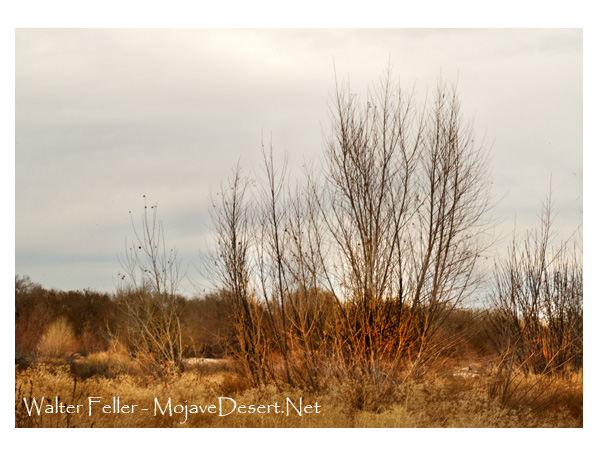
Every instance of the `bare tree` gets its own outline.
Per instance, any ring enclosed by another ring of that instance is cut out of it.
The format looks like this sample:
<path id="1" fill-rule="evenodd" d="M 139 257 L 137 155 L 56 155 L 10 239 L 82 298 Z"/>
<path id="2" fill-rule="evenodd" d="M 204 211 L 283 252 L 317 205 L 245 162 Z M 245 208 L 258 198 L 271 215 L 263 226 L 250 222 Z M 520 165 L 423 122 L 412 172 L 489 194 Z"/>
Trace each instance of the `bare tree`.
<path id="1" fill-rule="evenodd" d="M 141 226 L 136 225 L 131 214 L 131 220 L 134 236 L 133 240 L 127 244 L 125 253 L 119 257 L 122 270 L 118 278 L 117 299 L 126 320 L 125 329 L 128 333 L 128 341 L 139 354 L 146 354 L 153 358 L 159 367 L 179 370 L 183 354 L 181 315 L 184 303 L 178 295 L 178 289 L 184 276 L 175 248 L 168 250 L 166 246 L 162 224 L 157 221 L 157 205 L 152 205 L 148 211 L 147 201 L 144 194 L 144 208 L 141 218 Z"/>
<path id="2" fill-rule="evenodd" d="M 385 350 L 395 355 L 415 350 L 421 360 L 446 315 L 477 285 L 476 262 L 485 247 L 485 237 L 492 225 L 486 216 L 489 208 L 488 156 L 485 148 L 475 146 L 471 126 L 462 122 L 456 89 L 445 83 L 439 83 L 434 102 L 420 110 L 415 108 L 411 97 L 405 95 L 387 72 L 376 90 L 361 107 L 348 85 L 338 87 L 333 109 L 333 134 L 325 150 L 327 162 L 326 186 L 313 185 L 329 235 L 328 242 L 334 246 L 333 257 L 325 260 L 331 290 L 338 292 L 338 302 L 349 332 L 348 341 L 354 360 L 358 354 L 365 357 L 371 371 L 376 372 Z"/>
<path id="3" fill-rule="evenodd" d="M 503 368 L 517 367 L 538 373 L 546 373 L 571 367 L 577 369 L 582 367 L 583 313 L 582 309 L 583 287 L 582 265 L 578 255 L 578 248 L 570 239 L 552 248 L 552 242 L 555 235 L 551 230 L 554 217 L 550 192 L 542 207 L 539 227 L 527 233 L 522 241 L 517 241 L 515 235 L 505 259 L 499 261 L 495 266 L 493 290 L 490 294 L 491 328 L 489 332 L 493 342 L 502 356 Z"/>
<path id="4" fill-rule="evenodd" d="M 476 266 L 481 254 L 492 244 L 491 231 L 493 224 L 487 215 L 490 207 L 489 185 L 490 181 L 488 153 L 484 147 L 476 145 L 471 125 L 463 122 L 460 112 L 460 105 L 455 86 L 440 82 L 432 106 L 428 112 L 423 135 L 422 154 L 415 181 L 415 192 L 416 214 L 412 221 L 414 230 L 409 230 L 410 235 L 409 242 L 414 270 L 412 303 L 419 309 L 419 327 L 422 348 L 429 344 L 440 325 L 455 306 L 463 302 L 481 281 Z"/>
<path id="5" fill-rule="evenodd" d="M 216 240 L 216 249 L 211 258 L 211 262 L 217 270 L 216 286 L 226 292 L 234 304 L 235 312 L 236 339 L 234 348 L 254 384 L 258 385 L 266 383 L 266 373 L 265 356 L 266 348 L 263 330 L 263 313 L 258 304 L 253 284 L 253 270 L 251 251 L 255 249 L 254 234 L 255 214 L 247 195 L 249 181 L 242 176 L 241 170 L 238 165 L 226 187 L 222 187 L 216 198 L 212 198 L 211 218 Z"/>
<path id="6" fill-rule="evenodd" d="M 285 381 L 292 384 L 289 362 L 289 353 L 288 314 L 289 285 L 286 260 L 289 234 L 285 228 L 285 224 L 287 216 L 284 198 L 284 184 L 287 170 L 286 161 L 278 172 L 274 165 L 272 143 L 271 139 L 270 154 L 266 154 L 264 145 L 262 145 L 266 184 L 262 189 L 262 193 L 258 206 L 258 217 L 260 230 L 256 233 L 258 250 L 259 279 L 261 284 L 262 296 L 266 309 L 272 335 L 282 359 Z"/>
<path id="7" fill-rule="evenodd" d="M 340 312 L 345 324 L 345 337 L 353 360 L 365 357 L 362 361 L 369 370 L 377 372 L 381 350 L 392 336 L 397 324 L 397 318 L 405 304 L 405 269 L 409 260 L 402 247 L 408 222 L 414 213 L 412 188 L 417 164 L 421 154 L 420 147 L 423 127 L 422 120 L 413 110 L 411 101 L 392 80 L 389 72 L 381 81 L 377 91 L 361 106 L 348 85 L 338 86 L 333 108 L 333 134 L 325 149 L 327 166 L 324 186 L 313 186 L 328 233 L 327 242 L 331 244 L 333 257 L 324 260 L 330 290 L 336 294 Z"/>

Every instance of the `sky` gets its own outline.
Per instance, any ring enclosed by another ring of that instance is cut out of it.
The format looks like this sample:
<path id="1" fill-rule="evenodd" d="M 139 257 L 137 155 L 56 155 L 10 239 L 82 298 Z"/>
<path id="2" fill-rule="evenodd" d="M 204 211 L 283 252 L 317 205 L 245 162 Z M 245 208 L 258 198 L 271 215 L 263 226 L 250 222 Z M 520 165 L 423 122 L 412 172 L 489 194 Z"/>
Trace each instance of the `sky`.
<path id="1" fill-rule="evenodd" d="M 201 280 L 195 267 L 210 244 L 209 195 L 216 192 L 238 162 L 247 172 L 260 171 L 262 139 L 273 144 L 275 161 L 288 154 L 290 166 L 297 170 L 305 162 L 322 158 L 324 136 L 330 129 L 329 106 L 336 79 L 349 79 L 353 91 L 363 98 L 390 62 L 404 89 L 413 90 L 419 102 L 435 89 L 439 77 L 457 82 L 464 118 L 473 122 L 476 138 L 491 150 L 493 213 L 501 233 L 507 236 L 516 223 L 518 233 L 537 225 L 540 203 L 551 187 L 557 213 L 555 223 L 559 238 L 568 238 L 583 222 L 583 62 L 582 29 L 16 29 L 15 40 L 15 272 L 49 288 L 113 291 L 119 266 L 118 258 L 133 235 L 129 210 L 138 224 L 146 196 L 149 204 L 157 203 L 167 245 L 176 248 L 192 279 Z M 195 293 L 193 286 L 184 282 L 184 293 Z"/>

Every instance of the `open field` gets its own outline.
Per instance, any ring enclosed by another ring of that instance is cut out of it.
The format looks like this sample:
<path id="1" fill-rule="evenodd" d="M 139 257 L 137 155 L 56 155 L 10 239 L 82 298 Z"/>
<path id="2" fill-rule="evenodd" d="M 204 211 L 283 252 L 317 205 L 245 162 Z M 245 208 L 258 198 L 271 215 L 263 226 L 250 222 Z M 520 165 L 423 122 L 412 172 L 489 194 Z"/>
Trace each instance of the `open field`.
<path id="1" fill-rule="evenodd" d="M 435 373 L 420 381 L 410 380 L 397 385 L 385 384 L 374 386 L 371 381 L 358 382 L 354 379 L 344 383 L 333 380 L 322 388 L 310 390 L 271 385 L 261 388 L 250 387 L 235 371 L 226 365 L 215 363 L 201 363 L 179 374 L 161 379 L 141 374 L 120 374 L 112 378 L 96 375 L 84 380 L 73 374 L 68 364 L 35 363 L 24 369 L 16 367 L 15 427 L 431 427 L 582 427 L 582 411 L 583 389 L 582 373 L 547 377 L 531 375 L 513 378 L 513 389 L 502 395 L 492 388 L 498 384 L 497 375 L 476 365 L 457 367 Z M 38 403 L 44 399 L 39 415 L 32 405 L 33 397 Z"/>

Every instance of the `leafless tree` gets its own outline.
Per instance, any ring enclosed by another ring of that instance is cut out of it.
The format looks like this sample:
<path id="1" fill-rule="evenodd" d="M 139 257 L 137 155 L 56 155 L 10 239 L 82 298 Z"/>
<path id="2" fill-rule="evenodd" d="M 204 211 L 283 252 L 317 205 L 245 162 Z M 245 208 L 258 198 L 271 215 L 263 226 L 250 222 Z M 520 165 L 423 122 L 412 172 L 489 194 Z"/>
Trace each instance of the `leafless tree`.
<path id="1" fill-rule="evenodd" d="M 269 155 L 262 144 L 266 183 L 262 189 L 258 205 L 258 217 L 260 230 L 256 233 L 258 250 L 259 279 L 262 292 L 262 299 L 265 304 L 272 337 L 275 341 L 282 360 L 285 379 L 288 383 L 292 383 L 289 361 L 289 344 L 288 321 L 290 286 L 287 273 L 288 267 L 286 261 L 290 235 L 285 227 L 287 212 L 284 197 L 284 186 L 287 169 L 286 161 L 278 172 L 274 163 L 272 145 L 272 140 Z"/>
<path id="2" fill-rule="evenodd" d="M 405 304 L 404 270 L 408 261 L 402 246 L 408 222 L 414 213 L 412 188 L 417 164 L 421 154 L 420 147 L 423 128 L 422 119 L 414 111 L 410 97 L 406 97 L 388 73 L 382 80 L 376 92 L 361 107 L 357 97 L 351 93 L 349 85 L 338 86 L 332 109 L 333 133 L 325 149 L 327 175 L 322 186 L 311 186 L 321 208 L 321 216 L 328 232 L 327 241 L 332 246 L 331 257 L 323 259 L 330 290 L 335 293 L 346 332 L 345 336 L 352 358 L 366 357 L 361 362 L 370 365 L 369 370 L 377 371 L 381 351 L 393 332 L 395 322 Z"/>
<path id="3" fill-rule="evenodd" d="M 471 125 L 463 122 L 460 112 L 460 104 L 455 86 L 440 82 L 426 120 L 423 136 L 422 153 L 415 183 L 416 214 L 414 219 L 409 241 L 414 276 L 412 301 L 419 311 L 421 344 L 425 346 L 434 336 L 439 326 L 455 306 L 462 303 L 481 281 L 476 267 L 481 255 L 493 242 L 491 232 L 494 225 L 488 214 L 490 206 L 489 186 L 490 182 L 488 153 L 485 147 L 476 144 Z"/>
<path id="4" fill-rule="evenodd" d="M 252 261 L 252 252 L 255 248 L 255 212 L 248 194 L 249 180 L 243 177 L 240 167 L 236 166 L 226 187 L 221 187 L 221 191 L 212 200 L 211 216 L 216 245 L 216 249 L 209 260 L 216 270 L 216 286 L 230 296 L 235 308 L 236 339 L 234 348 L 238 357 L 255 385 L 265 384 L 267 375 L 265 355 L 267 347 L 263 331 L 263 313 L 257 302 L 254 284 L 254 267 Z"/>
<path id="5" fill-rule="evenodd" d="M 485 247 L 485 237 L 492 225 L 486 216 L 489 208 L 488 156 L 485 148 L 475 145 L 471 126 L 462 122 L 456 89 L 445 83 L 439 83 L 433 104 L 417 110 L 410 96 L 406 96 L 387 72 L 376 90 L 361 106 L 347 84 L 338 87 L 333 107 L 333 132 L 325 151 L 327 163 L 324 186 L 313 185 L 329 235 L 327 241 L 334 246 L 332 258 L 324 259 L 330 290 L 338 293 L 338 302 L 349 333 L 347 340 L 354 358 L 365 356 L 370 370 L 377 372 L 383 349 L 395 355 L 415 350 L 421 360 L 444 318 L 476 285 L 476 262 Z"/>
<path id="6" fill-rule="evenodd" d="M 181 315 L 183 303 L 178 295 L 178 289 L 184 276 L 175 248 L 168 250 L 166 246 L 162 224 L 157 221 L 157 204 L 149 208 L 144 194 L 144 208 L 141 218 L 141 226 L 136 225 L 131 214 L 131 220 L 134 236 L 133 240 L 127 244 L 125 253 L 118 257 L 123 271 L 119 273 L 117 289 L 117 301 L 126 320 L 125 329 L 128 333 L 128 341 L 138 353 L 145 353 L 154 359 L 159 367 L 179 370 L 183 354 Z"/>
<path id="7" fill-rule="evenodd" d="M 577 369 L 582 367 L 582 346 L 583 332 L 582 319 L 583 279 L 579 248 L 570 239 L 552 248 L 555 235 L 551 229 L 555 214 L 552 209 L 551 192 L 542 207 L 539 227 L 527 233 L 523 240 L 519 241 L 514 237 L 505 259 L 499 261 L 495 266 L 493 290 L 490 295 L 491 319 L 490 335 L 503 358 L 504 366 L 515 366 L 537 373 L 545 373 L 570 367 Z"/>

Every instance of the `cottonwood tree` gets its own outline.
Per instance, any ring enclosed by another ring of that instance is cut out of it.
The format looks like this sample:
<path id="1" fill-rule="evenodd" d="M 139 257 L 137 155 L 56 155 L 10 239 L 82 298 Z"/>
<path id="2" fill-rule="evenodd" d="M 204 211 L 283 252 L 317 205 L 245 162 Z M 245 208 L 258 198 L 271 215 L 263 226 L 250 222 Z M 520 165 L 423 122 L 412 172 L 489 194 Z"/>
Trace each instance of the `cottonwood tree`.
<path id="1" fill-rule="evenodd" d="M 126 320 L 125 330 L 128 342 L 139 356 L 146 355 L 161 369 L 177 370 L 182 367 L 183 348 L 181 316 L 185 302 L 178 295 L 179 286 L 185 275 L 181 268 L 181 263 L 174 248 L 168 249 L 165 242 L 162 224 L 157 219 L 157 204 L 148 208 L 147 200 L 144 194 L 144 206 L 140 225 L 136 224 L 131 213 L 131 220 L 134 236 L 131 242 L 126 243 L 126 251 L 118 257 L 123 271 L 119 273 L 117 289 L 117 302 Z"/>
<path id="2" fill-rule="evenodd" d="M 414 213 L 412 188 L 417 164 L 421 154 L 419 147 L 423 128 L 422 121 L 412 110 L 411 100 L 388 77 L 383 80 L 374 94 L 369 96 L 363 106 L 347 85 L 338 86 L 332 109 L 333 132 L 325 148 L 326 172 L 322 186 L 314 182 L 311 186 L 327 231 L 326 238 L 331 250 L 327 258 L 322 258 L 330 291 L 335 293 L 344 325 L 344 339 L 350 348 L 350 357 L 353 362 L 369 365 L 368 370 L 376 371 L 386 340 L 393 337 L 394 325 L 405 303 L 404 271 L 408 259 L 402 248 L 402 235 L 410 218 Z"/>
<path id="3" fill-rule="evenodd" d="M 476 267 L 481 255 L 493 242 L 492 236 L 493 222 L 489 217 L 490 195 L 489 157 L 486 148 L 475 143 L 472 126 L 463 122 L 460 110 L 460 104 L 455 86 L 442 82 L 438 86 L 432 106 L 428 110 L 422 137 L 420 164 L 416 169 L 415 190 L 416 213 L 412 221 L 414 230 L 407 230 L 409 249 L 414 270 L 412 303 L 419 309 L 419 328 L 421 344 L 425 346 L 431 341 L 440 325 L 455 306 L 463 302 L 475 289 L 481 279 Z"/>
<path id="4" fill-rule="evenodd" d="M 249 180 L 243 177 L 241 169 L 238 164 L 226 186 L 222 186 L 220 192 L 212 199 L 211 217 L 216 246 L 210 257 L 210 268 L 214 268 L 216 274 L 215 283 L 216 287 L 222 289 L 233 303 L 236 340 L 234 346 L 235 353 L 255 385 L 266 384 L 266 365 L 265 354 L 267 350 L 263 328 L 263 312 L 256 300 L 254 282 L 254 268 L 251 250 L 255 250 L 255 212 L 248 192 Z"/>
<path id="5" fill-rule="evenodd" d="M 411 96 L 405 95 L 388 73 L 361 106 L 347 84 L 338 87 L 333 107 L 333 133 L 325 149 L 326 162 L 324 184 L 312 184 L 328 233 L 327 242 L 333 246 L 333 255 L 323 259 L 331 291 L 338 292 L 338 303 L 345 320 L 352 359 L 360 358 L 376 374 L 384 350 L 396 355 L 415 350 L 420 360 L 429 351 L 432 338 L 447 315 L 476 285 L 476 262 L 485 247 L 485 237 L 492 225 L 486 216 L 489 208 L 488 156 L 485 148 L 475 145 L 472 127 L 462 122 L 456 88 L 440 82 L 432 103 L 417 110 Z"/>
<path id="6" fill-rule="evenodd" d="M 275 342 L 279 353 L 282 359 L 282 365 L 285 381 L 292 384 L 289 362 L 290 341 L 288 315 L 289 315 L 291 278 L 288 277 L 288 248 L 290 241 L 290 235 L 285 226 L 288 218 L 284 191 L 284 187 L 287 169 L 285 162 L 279 171 L 275 167 L 271 140 L 270 154 L 267 155 L 264 145 L 262 144 L 265 183 L 261 188 L 261 193 L 257 205 L 257 217 L 260 229 L 257 233 L 257 255 L 259 280 L 262 292 L 261 297 L 265 305 L 267 321 L 270 327 L 270 334 Z"/>

